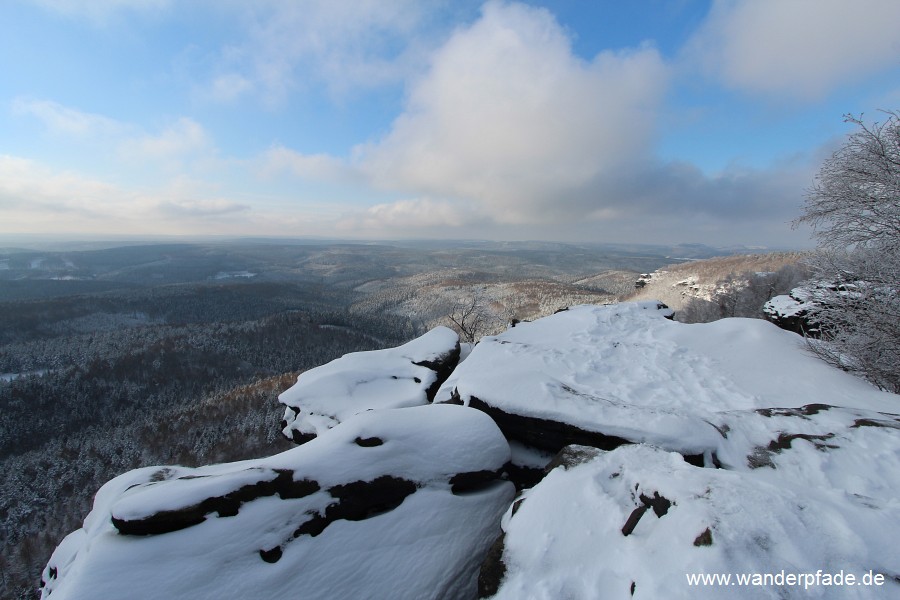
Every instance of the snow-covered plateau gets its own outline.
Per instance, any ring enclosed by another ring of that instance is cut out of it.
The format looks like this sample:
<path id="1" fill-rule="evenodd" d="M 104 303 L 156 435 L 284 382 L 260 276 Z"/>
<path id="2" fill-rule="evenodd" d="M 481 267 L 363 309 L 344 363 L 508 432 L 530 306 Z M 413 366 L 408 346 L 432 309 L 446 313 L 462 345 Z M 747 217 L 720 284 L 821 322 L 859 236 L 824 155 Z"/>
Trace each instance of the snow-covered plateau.
<path id="1" fill-rule="evenodd" d="M 733 319 L 690 325 L 671 321 L 672 311 L 656 301 L 604 306 L 578 306 L 483 339 L 468 352 L 452 331 L 442 327 L 398 348 L 349 355 L 303 374 L 280 399 L 285 406 L 284 434 L 301 445 L 269 458 L 195 468 L 149 467 L 125 473 L 101 487 L 83 527 L 64 538 L 43 571 L 43 598 L 435 598 L 593 599 L 616 598 L 900 598 L 900 399 L 808 355 L 803 337 L 761 320 Z"/>

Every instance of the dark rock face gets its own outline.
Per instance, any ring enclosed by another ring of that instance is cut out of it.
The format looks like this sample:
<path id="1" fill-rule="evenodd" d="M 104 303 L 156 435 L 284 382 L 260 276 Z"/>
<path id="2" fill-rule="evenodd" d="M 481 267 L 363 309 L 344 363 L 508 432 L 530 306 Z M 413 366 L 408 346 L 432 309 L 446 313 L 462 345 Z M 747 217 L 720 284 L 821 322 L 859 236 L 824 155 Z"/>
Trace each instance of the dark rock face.
<path id="1" fill-rule="evenodd" d="M 427 368 L 435 372 L 436 378 L 434 382 L 426 389 L 426 395 L 429 402 L 433 402 L 436 394 L 440 387 L 449 377 L 459 362 L 461 354 L 461 348 L 458 342 L 453 349 L 434 360 L 413 362 L 414 365 Z"/>
<path id="2" fill-rule="evenodd" d="M 384 443 L 383 440 L 377 437 L 373 437 L 365 438 L 358 437 L 354 440 L 357 445 L 364 447 L 374 447 L 382 445 Z"/>
<path id="3" fill-rule="evenodd" d="M 198 524 L 206 520 L 208 514 L 217 513 L 218 517 L 231 517 L 237 515 L 242 504 L 262 497 L 278 495 L 282 499 L 301 498 L 319 491 L 319 484 L 313 481 L 304 480 L 294 481 L 292 470 L 279 470 L 271 472 L 276 475 L 273 479 L 264 479 L 256 483 L 243 486 L 225 495 L 207 498 L 196 504 L 175 510 L 163 510 L 139 519 L 122 518 L 112 515 L 111 522 L 122 535 L 156 535 L 184 529 Z"/>
<path id="4" fill-rule="evenodd" d="M 572 445 L 591 446 L 603 450 L 610 450 L 631 442 L 622 438 L 584 430 L 567 423 L 507 413 L 473 396 L 468 403 L 470 407 L 483 411 L 491 417 L 508 439 L 554 453 L 557 453 L 567 446 Z M 459 400 L 457 394 L 455 402 Z"/>
<path id="5" fill-rule="evenodd" d="M 339 520 L 359 521 L 388 512 L 400 506 L 405 498 L 415 492 L 418 486 L 413 482 L 391 476 L 382 476 L 370 482 L 359 481 L 332 487 L 326 491 L 336 500 L 328 505 L 323 514 L 314 514 L 294 531 L 292 538 L 283 543 L 282 546 L 259 552 L 261 557 L 268 562 L 276 562 L 277 558 L 268 561 L 266 554 L 270 557 L 281 556 L 284 546 L 302 535 L 318 536 L 332 523 Z"/>
<path id="6" fill-rule="evenodd" d="M 629 516 L 621 530 L 622 536 L 627 536 L 632 533 L 640 520 L 649 507 L 645 503 L 635 508 Z"/>
<path id="7" fill-rule="evenodd" d="M 589 446 L 582 446 L 571 444 L 561 449 L 545 468 L 543 472 L 548 473 L 557 467 L 561 467 L 565 469 L 587 462 L 598 456 L 603 451 L 595 447 Z"/>
<path id="8" fill-rule="evenodd" d="M 585 430 L 564 422 L 507 413 L 473 396 L 469 402 L 469 406 L 482 411 L 490 416 L 509 440 L 538 448 L 556 454 L 544 469 L 531 469 L 510 463 L 505 468 L 507 478 L 515 484 L 518 490 L 534 486 L 550 471 L 559 466 L 566 468 L 593 458 L 599 452 L 612 450 L 623 445 L 636 443 L 624 438 Z M 703 454 L 695 455 L 683 455 L 686 462 L 697 467 L 720 467 L 717 457 L 712 452 L 709 466 Z M 459 394 L 455 392 L 447 404 L 462 404 Z"/>
<path id="9" fill-rule="evenodd" d="M 505 465 L 503 470 L 507 479 L 514 484 L 517 492 L 532 487 L 541 481 L 546 473 L 544 468 L 531 467 L 515 464 L 511 462 Z"/>
<path id="10" fill-rule="evenodd" d="M 764 311 L 765 318 L 782 329 L 796 333 L 800 335 L 806 335 L 817 331 L 818 326 L 810 322 L 807 311 L 802 309 L 790 314 L 781 311 L 773 308 Z"/>
<path id="11" fill-rule="evenodd" d="M 852 428 L 869 427 L 900 429 L 900 418 L 896 417 L 891 417 L 891 415 L 884 415 L 890 418 L 887 419 L 875 419 L 867 418 L 857 419 L 850 427 Z"/>
<path id="12" fill-rule="evenodd" d="M 826 411 L 833 407 L 823 404 L 814 404 L 803 405 L 801 408 L 774 408 L 756 409 L 756 413 L 766 417 L 781 417 L 785 416 L 792 417 L 807 417 L 816 415 L 821 412 Z"/>
<path id="13" fill-rule="evenodd" d="M 462 473 L 457 474 L 450 478 L 451 492 L 455 495 L 463 495 L 469 493 L 474 493 L 493 485 L 499 480 L 500 473 L 496 471 L 483 470 L 481 471 Z"/>
<path id="14" fill-rule="evenodd" d="M 695 538 L 693 545 L 697 547 L 704 546 L 711 546 L 713 542 L 711 529 L 707 527 L 704 531 Z"/>
<path id="15" fill-rule="evenodd" d="M 506 566 L 503 560 L 504 541 L 505 535 L 501 534 L 496 540 L 489 550 L 482 564 L 478 579 L 478 598 L 481 599 L 489 598 L 497 594 L 506 573 Z"/>
<path id="16" fill-rule="evenodd" d="M 245 485 L 225 495 L 207 498 L 196 504 L 176 510 L 163 510 L 138 519 L 120 518 L 112 514 L 112 523 L 121 534 L 141 536 L 162 534 L 187 528 L 203 522 L 214 512 L 219 517 L 235 517 L 243 504 L 263 497 L 276 495 L 283 499 L 293 499 L 305 497 L 323 489 L 318 482 L 306 480 L 294 481 L 294 472 L 287 470 L 277 470 L 274 479 L 264 479 L 255 484 Z M 279 546 L 259 550 L 260 558 L 266 562 L 273 563 L 280 560 L 285 546 L 302 535 L 317 536 L 337 520 L 361 521 L 393 510 L 420 487 L 416 482 L 389 475 L 383 475 L 371 481 L 356 481 L 333 486 L 324 490 L 334 499 L 322 513 L 308 514 L 306 520 L 296 528 L 291 537 Z M 500 471 L 481 470 L 473 472 L 458 473 L 449 478 L 452 494 L 457 495 L 477 492 L 497 483 L 500 477 Z M 384 444 L 378 437 L 362 438 L 356 437 L 355 443 L 362 447 L 374 447 Z M 186 480 L 203 478 L 188 476 L 176 479 Z"/>
<path id="17" fill-rule="evenodd" d="M 641 504 L 632 511 L 621 530 L 623 536 L 627 536 L 631 534 L 644 514 L 651 508 L 658 518 L 660 518 L 666 515 L 673 504 L 670 500 L 659 495 L 658 492 L 654 492 L 652 498 L 642 493 L 639 496 Z"/>
<path id="18" fill-rule="evenodd" d="M 746 420 L 762 417 L 767 425 L 772 421 L 769 433 L 763 429 L 750 447 L 742 447 L 746 455 L 745 465 L 752 469 L 766 468 L 777 469 L 777 456 L 795 451 L 798 444 L 806 444 L 823 454 L 848 448 L 848 440 L 858 434 L 853 431 L 865 427 L 900 429 L 900 417 L 887 413 L 876 413 L 868 411 L 858 411 L 822 404 L 810 404 L 797 408 L 774 408 L 760 409 L 740 415 L 736 413 L 730 417 Z M 731 468 L 737 466 L 732 459 Z"/>
<path id="19" fill-rule="evenodd" d="M 315 439 L 316 435 L 311 433 L 305 433 L 300 431 L 296 429 L 290 429 L 290 440 L 297 444 L 301 445 Z M 284 429 L 288 426 L 285 421 L 281 422 L 286 424 L 281 428 Z"/>
<path id="20" fill-rule="evenodd" d="M 675 313 L 669 307 L 669 306 L 661 302 L 657 303 L 657 309 L 663 311 L 667 311 L 668 314 L 663 315 L 667 320 L 674 321 Z"/>

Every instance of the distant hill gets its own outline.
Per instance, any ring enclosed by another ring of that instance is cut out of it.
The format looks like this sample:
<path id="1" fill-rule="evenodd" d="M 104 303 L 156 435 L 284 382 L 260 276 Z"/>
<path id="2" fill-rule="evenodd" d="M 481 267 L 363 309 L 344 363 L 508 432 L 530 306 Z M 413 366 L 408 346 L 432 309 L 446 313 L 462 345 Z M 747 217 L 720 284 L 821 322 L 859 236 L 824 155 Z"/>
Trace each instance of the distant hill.
<path id="1" fill-rule="evenodd" d="M 682 310 L 691 299 L 713 301 L 718 293 L 724 290 L 725 281 L 731 276 L 741 277 L 746 274 L 756 274 L 775 273 L 786 267 L 797 265 L 809 254 L 802 252 L 773 252 L 764 254 L 738 254 L 677 263 L 657 269 L 640 277 L 633 292 L 626 297 L 630 300 L 658 299 L 677 311 Z M 789 287 L 784 291 L 777 291 L 785 294 Z"/>

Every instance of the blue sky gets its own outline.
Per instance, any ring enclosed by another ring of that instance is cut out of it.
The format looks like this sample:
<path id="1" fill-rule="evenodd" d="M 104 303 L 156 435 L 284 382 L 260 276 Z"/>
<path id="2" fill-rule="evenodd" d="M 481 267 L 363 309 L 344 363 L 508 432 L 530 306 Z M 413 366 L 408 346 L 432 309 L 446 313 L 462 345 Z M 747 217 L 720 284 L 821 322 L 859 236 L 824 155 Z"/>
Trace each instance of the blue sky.
<path id="1" fill-rule="evenodd" d="M 359 238 L 470 238 L 653 243 L 688 242 L 797 247 L 809 246 L 809 231 L 790 229 L 819 165 L 850 130 L 841 117 L 847 112 L 877 121 L 880 109 L 897 109 L 900 102 L 900 6 L 895 0 L 703 0 L 474 2 L 442 0 L 260 0 L 8 0 L 0 10 L 0 233 L 62 236 L 257 235 Z"/>

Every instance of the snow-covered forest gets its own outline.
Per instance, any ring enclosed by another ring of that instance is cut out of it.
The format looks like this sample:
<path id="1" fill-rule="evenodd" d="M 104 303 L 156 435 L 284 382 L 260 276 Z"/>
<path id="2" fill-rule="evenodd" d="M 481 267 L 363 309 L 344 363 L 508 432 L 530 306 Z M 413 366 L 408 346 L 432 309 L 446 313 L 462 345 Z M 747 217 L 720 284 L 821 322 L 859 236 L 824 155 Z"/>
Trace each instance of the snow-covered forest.
<path id="1" fill-rule="evenodd" d="M 22 320 L 3 331 L 19 339 L 0 348 L 1 371 L 10 375 L 0 386 L 0 462 L 6 475 L 0 484 L 0 502 L 3 596 L 31 597 L 37 570 L 63 531 L 77 524 L 88 509 L 93 491 L 117 473 L 143 465 L 161 463 L 196 464 L 243 458 L 278 449 L 276 396 L 293 378 L 289 374 L 327 362 L 347 352 L 375 348 L 375 338 L 395 344 L 409 334 L 400 320 L 385 316 L 369 319 L 336 311 L 294 308 L 258 318 L 208 322 L 217 301 L 212 291 L 203 303 L 198 302 L 197 315 L 207 314 L 207 319 L 175 325 L 155 321 L 121 327 L 120 312 L 107 319 L 95 312 L 89 322 L 104 322 L 90 332 L 83 318 L 54 323 L 47 308 L 30 304 L 27 309 L 43 316 L 47 325 L 29 341 Z M 266 298 L 248 286 L 244 300 L 256 313 Z M 5 312 L 5 319 L 15 319 L 12 310 Z M 233 319 L 239 309 L 225 310 Z"/>

